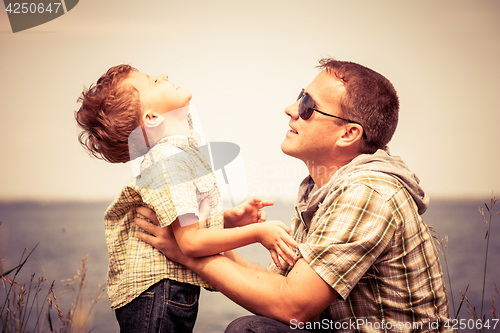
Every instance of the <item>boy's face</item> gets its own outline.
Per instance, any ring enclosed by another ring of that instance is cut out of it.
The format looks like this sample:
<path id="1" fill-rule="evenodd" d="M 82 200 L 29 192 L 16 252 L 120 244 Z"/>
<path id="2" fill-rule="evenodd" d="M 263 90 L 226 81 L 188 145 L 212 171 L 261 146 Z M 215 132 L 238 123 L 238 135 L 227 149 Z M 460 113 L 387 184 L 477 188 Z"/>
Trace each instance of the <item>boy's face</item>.
<path id="1" fill-rule="evenodd" d="M 180 87 L 176 88 L 173 83 L 168 80 L 168 76 L 163 74 L 158 76 L 152 76 L 138 72 L 131 72 L 125 82 L 123 83 L 131 85 L 139 91 L 140 96 L 140 100 L 144 108 L 144 113 L 151 112 L 158 115 L 184 107 L 189 105 L 189 102 L 193 95 L 188 91 Z"/>

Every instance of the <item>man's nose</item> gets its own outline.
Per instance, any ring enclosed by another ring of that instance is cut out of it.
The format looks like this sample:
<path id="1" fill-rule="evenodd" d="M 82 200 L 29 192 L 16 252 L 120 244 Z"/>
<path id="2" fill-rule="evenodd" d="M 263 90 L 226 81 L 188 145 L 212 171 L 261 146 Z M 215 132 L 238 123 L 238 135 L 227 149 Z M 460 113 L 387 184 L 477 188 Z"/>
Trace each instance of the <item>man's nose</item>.
<path id="1" fill-rule="evenodd" d="M 299 101 L 296 102 L 286 108 L 285 109 L 285 113 L 292 118 L 297 119 L 299 115 Z"/>

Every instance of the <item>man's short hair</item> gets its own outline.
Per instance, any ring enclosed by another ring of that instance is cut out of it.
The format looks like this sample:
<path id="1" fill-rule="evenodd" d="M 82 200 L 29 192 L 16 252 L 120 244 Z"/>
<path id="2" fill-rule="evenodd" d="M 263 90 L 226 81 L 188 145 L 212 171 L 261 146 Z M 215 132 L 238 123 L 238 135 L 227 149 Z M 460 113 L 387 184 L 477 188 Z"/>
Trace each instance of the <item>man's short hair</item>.
<path id="1" fill-rule="evenodd" d="M 390 81 L 380 74 L 368 68 L 358 64 L 350 62 L 336 60 L 331 58 L 322 58 L 318 67 L 323 69 L 334 75 L 339 80 L 344 83 L 345 93 L 340 102 L 343 114 L 342 117 L 358 122 L 362 125 L 366 138 L 363 138 L 361 148 L 363 153 L 374 153 L 377 149 L 384 148 L 390 141 L 397 127 L 399 108 L 399 100 L 396 91 Z"/>
<path id="2" fill-rule="evenodd" d="M 75 112 L 75 119 L 82 130 L 79 134 L 78 140 L 82 145 L 92 156 L 114 163 L 124 163 L 129 161 L 133 158 L 142 155 L 146 151 L 134 152 L 134 147 L 129 147 L 129 135 L 140 126 L 141 110 L 141 104 L 138 90 L 132 86 L 122 84 L 129 74 L 137 70 L 129 65 L 119 65 L 110 68 L 105 74 L 101 76 L 95 85 L 91 85 L 89 89 L 84 91 L 77 101 L 82 103 L 79 110 Z"/>

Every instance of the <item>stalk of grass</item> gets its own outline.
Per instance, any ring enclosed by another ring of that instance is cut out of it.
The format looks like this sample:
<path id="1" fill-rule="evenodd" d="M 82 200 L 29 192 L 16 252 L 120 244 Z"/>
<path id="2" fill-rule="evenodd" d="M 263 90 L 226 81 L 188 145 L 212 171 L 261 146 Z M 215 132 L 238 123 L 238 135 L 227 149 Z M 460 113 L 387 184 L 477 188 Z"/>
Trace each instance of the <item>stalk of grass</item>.
<path id="1" fill-rule="evenodd" d="M 62 280 L 61 282 L 65 283 L 64 287 L 69 287 L 61 292 L 60 294 L 66 293 L 71 288 L 75 294 L 75 296 L 70 309 L 64 320 L 63 332 L 73 332 L 78 333 L 83 332 L 94 307 L 97 302 L 105 297 L 105 286 L 99 284 L 95 294 L 95 296 L 91 296 L 91 305 L 85 310 L 85 301 L 84 297 L 87 284 L 86 274 L 87 270 L 88 255 L 82 258 L 82 263 L 75 276 L 71 279 Z M 73 288 L 77 285 L 77 289 Z"/>
<path id="2" fill-rule="evenodd" d="M 15 271 L 14 276 L 11 280 L 9 284 L 9 288 L 6 294 L 6 299 L 0 311 L 0 317 L 1 319 L 4 315 L 4 311 L 8 308 L 8 304 L 10 304 L 10 300 L 9 296 L 12 291 L 15 284 L 15 281 L 17 276 L 26 263 L 32 253 L 32 251 L 28 250 L 29 254 L 24 258 L 27 249 L 25 249 L 22 254 L 21 258 L 18 265 L 12 269 L 11 269 L 5 273 L 0 274 L 0 279 L 2 279 L 5 289 L 5 283 L 4 278 L 11 273 Z M 38 243 L 33 249 L 33 251 L 35 250 L 38 245 Z"/>
<path id="3" fill-rule="evenodd" d="M 448 266 L 447 255 L 447 251 L 448 237 L 446 234 L 444 239 L 440 237 L 439 233 L 432 227 L 430 225 L 429 228 L 432 232 L 434 234 L 433 237 L 439 245 L 439 249 L 444 259 L 448 282 L 450 289 L 450 295 L 452 299 L 452 303 L 453 311 L 455 318 L 456 319 L 460 310 L 460 306 L 458 312 L 455 311 L 455 307 L 454 296 L 449 269 Z"/>
<path id="4" fill-rule="evenodd" d="M 31 292 L 33 288 L 39 289 L 37 285 L 33 286 L 33 280 L 36 274 L 32 274 L 28 288 L 25 288 L 25 292 L 24 297 L 25 295 L 26 299 L 23 303 L 24 303 L 24 310 L 20 315 L 20 322 L 22 326 L 23 327 L 27 326 L 27 322 L 26 321 L 28 317 L 29 319 L 29 314 L 31 314 L 31 310 L 32 308 L 31 306 L 28 312 L 28 306 L 30 302 Z M 34 298 L 33 296 L 33 301 L 36 297 L 36 294 Z M 22 314 L 22 319 L 21 317 Z"/>
<path id="5" fill-rule="evenodd" d="M 487 229 L 485 237 L 486 241 L 486 250 L 483 276 L 482 297 L 481 302 L 480 319 L 484 320 L 483 316 L 484 298 L 486 279 L 487 265 L 488 257 L 489 243 L 491 231 L 492 218 L 493 214 L 492 210 L 496 202 L 496 197 L 492 196 L 489 208 L 485 202 L 485 206 L 489 214 L 488 220 L 486 217 L 483 208 L 478 207 L 481 214 L 487 226 Z M 500 212 L 498 212 L 494 215 L 498 215 Z"/>
<path id="6" fill-rule="evenodd" d="M 465 299 L 466 301 L 466 294 L 470 284 L 468 284 L 465 290 L 465 292 L 460 291 L 460 295 L 462 296 L 462 299 L 461 299 L 458 311 L 455 316 L 455 319 L 459 318 L 458 317 L 458 315 L 461 309 L 464 302 Z M 468 303 L 468 298 L 467 301 Z"/>
<path id="7" fill-rule="evenodd" d="M 460 292 L 460 294 L 462 297 L 462 305 L 464 300 L 467 305 L 467 310 L 466 311 L 472 318 L 475 322 L 479 318 L 477 313 L 476 306 L 469 300 L 465 294 L 465 293 Z M 476 333 L 478 330 L 478 329 L 476 326 L 475 329 Z"/>

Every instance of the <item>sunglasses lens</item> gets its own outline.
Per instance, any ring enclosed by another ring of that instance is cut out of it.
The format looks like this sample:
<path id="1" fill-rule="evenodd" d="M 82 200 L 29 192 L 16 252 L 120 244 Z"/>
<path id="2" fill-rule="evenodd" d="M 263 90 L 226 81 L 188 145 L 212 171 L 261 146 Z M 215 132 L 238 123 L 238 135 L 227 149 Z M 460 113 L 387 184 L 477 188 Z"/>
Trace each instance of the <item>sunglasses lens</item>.
<path id="1" fill-rule="evenodd" d="M 299 95 L 299 100 L 301 96 L 303 98 L 302 99 L 299 105 L 299 116 L 304 120 L 305 120 L 309 119 L 314 111 L 313 109 L 314 105 L 314 102 L 308 94 L 304 94 L 304 91 L 302 91 L 300 97 Z"/>

